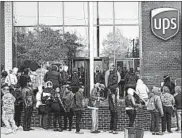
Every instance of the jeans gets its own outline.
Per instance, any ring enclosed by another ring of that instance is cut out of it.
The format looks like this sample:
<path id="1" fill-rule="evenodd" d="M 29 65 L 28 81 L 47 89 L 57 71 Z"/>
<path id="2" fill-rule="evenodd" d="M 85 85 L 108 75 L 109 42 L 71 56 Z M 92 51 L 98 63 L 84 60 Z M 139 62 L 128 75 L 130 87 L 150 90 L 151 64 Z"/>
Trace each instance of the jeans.
<path id="1" fill-rule="evenodd" d="M 71 112 L 65 112 L 64 119 L 64 129 L 67 129 L 67 121 L 68 123 L 67 118 L 69 121 L 69 129 L 72 129 L 72 124 L 73 120 L 72 122 L 73 118 L 73 113 Z"/>
<path id="2" fill-rule="evenodd" d="M 110 111 L 111 116 L 110 125 L 110 130 L 116 131 L 117 129 L 117 124 L 118 116 L 117 111 Z"/>
<path id="3" fill-rule="evenodd" d="M 23 104 L 17 104 L 19 105 L 15 105 L 15 117 L 14 115 L 15 122 L 18 128 L 21 124 L 21 115 L 23 108 Z"/>
<path id="4" fill-rule="evenodd" d="M 98 130 L 98 122 L 99 124 L 98 115 L 98 109 L 93 109 L 92 112 L 92 131 L 94 131 Z"/>
<path id="5" fill-rule="evenodd" d="M 158 112 L 151 112 L 151 131 L 154 132 L 159 132 L 160 130 L 159 126 L 160 118 L 160 113 Z"/>
<path id="6" fill-rule="evenodd" d="M 182 114 L 182 110 L 181 109 L 177 109 L 176 115 L 177 121 L 177 126 L 180 131 L 181 129 L 181 122 L 182 122 L 181 118 Z"/>
<path id="7" fill-rule="evenodd" d="M 49 129 L 50 127 L 51 114 L 49 113 L 47 114 L 43 114 L 41 118 L 41 127 L 44 129 Z"/>
<path id="8" fill-rule="evenodd" d="M 54 128 L 57 128 L 56 124 L 57 122 L 58 119 L 59 127 L 60 128 L 62 129 L 62 116 L 57 114 L 54 114 L 53 120 L 53 124 Z"/>
<path id="9" fill-rule="evenodd" d="M 136 116 L 136 110 L 126 110 L 126 112 L 129 117 L 129 127 L 133 127 Z"/>
<path id="10" fill-rule="evenodd" d="M 164 113 L 164 117 L 162 117 L 162 132 L 165 132 L 166 130 L 166 123 L 167 125 L 167 131 L 170 132 L 171 130 L 171 119 L 173 111 L 172 107 L 169 107 L 163 106 Z"/>
<path id="11" fill-rule="evenodd" d="M 30 128 L 31 124 L 31 119 L 33 108 L 34 107 L 30 106 L 28 107 L 24 107 L 24 116 L 23 129 L 26 130 Z"/>
<path id="12" fill-rule="evenodd" d="M 76 132 L 80 132 L 80 126 L 82 114 L 82 111 L 78 110 L 79 111 L 75 111 L 76 119 Z"/>

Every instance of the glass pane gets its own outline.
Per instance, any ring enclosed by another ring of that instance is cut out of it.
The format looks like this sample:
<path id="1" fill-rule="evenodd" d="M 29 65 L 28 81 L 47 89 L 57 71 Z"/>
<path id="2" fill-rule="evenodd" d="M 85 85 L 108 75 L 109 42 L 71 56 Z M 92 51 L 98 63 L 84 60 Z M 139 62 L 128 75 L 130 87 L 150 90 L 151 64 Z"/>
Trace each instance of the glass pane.
<path id="1" fill-rule="evenodd" d="M 37 23 L 37 2 L 13 2 L 13 19 L 14 19 L 13 21 L 15 26 L 21 26 L 32 25 L 36 25 Z"/>
<path id="2" fill-rule="evenodd" d="M 138 2 L 115 2 L 115 23 L 118 24 L 137 24 L 138 22 Z"/>
<path id="3" fill-rule="evenodd" d="M 112 57 L 113 53 L 113 44 L 112 46 L 113 38 L 113 27 L 109 26 L 100 26 L 100 36 L 99 34 L 100 39 L 99 37 L 100 43 L 100 56 L 105 57 Z"/>
<path id="4" fill-rule="evenodd" d="M 88 23 L 88 8 L 87 4 L 89 3 L 86 2 L 64 2 L 64 21 L 65 25 L 87 25 Z"/>
<path id="5" fill-rule="evenodd" d="M 76 51 L 76 57 L 88 57 L 88 27 L 65 27 L 64 32 L 65 36 L 64 34 L 65 44 L 66 42 L 65 46 L 68 46 L 69 44 L 70 48 L 72 47 L 73 49 L 75 44 L 76 48 L 77 46 Z M 74 44 L 74 45 L 70 45 L 70 41 L 72 41 L 72 44 Z"/>
<path id="6" fill-rule="evenodd" d="M 113 2 L 99 2 L 99 16 L 100 22 L 99 20 L 100 24 L 113 24 Z"/>
<path id="7" fill-rule="evenodd" d="M 51 25 L 61 25 L 63 24 L 62 15 L 62 2 L 39 2 L 39 22 L 40 24 Z"/>
<path id="8" fill-rule="evenodd" d="M 139 57 L 139 27 L 137 26 L 119 26 L 121 27 L 116 27 L 116 36 L 117 34 L 116 39 L 117 37 L 116 42 L 118 45 L 119 43 L 119 49 L 123 51 L 125 56 L 125 57 L 130 58 L 132 57 L 137 58 Z"/>

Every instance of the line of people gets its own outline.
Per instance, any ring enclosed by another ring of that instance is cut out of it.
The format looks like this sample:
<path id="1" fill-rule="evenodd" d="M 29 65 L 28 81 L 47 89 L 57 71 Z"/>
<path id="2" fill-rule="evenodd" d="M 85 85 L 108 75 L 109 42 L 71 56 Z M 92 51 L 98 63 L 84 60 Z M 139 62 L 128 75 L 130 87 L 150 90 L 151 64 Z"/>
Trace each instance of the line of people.
<path id="1" fill-rule="evenodd" d="M 37 79 L 33 79 L 32 74 L 27 68 L 21 75 L 17 74 L 17 69 L 16 69 L 8 73 L 15 76 L 12 77 L 5 72 L 3 72 L 1 80 L 2 84 L 2 91 L 4 95 L 2 97 L 3 106 L 2 111 L 3 121 L 8 129 L 7 134 L 14 132 L 20 127 L 22 109 L 24 108 L 24 113 L 23 130 L 28 131 L 32 130 L 31 125 L 31 117 L 34 106 L 39 109 L 39 113 L 42 117 L 42 128 L 49 129 L 50 123 L 50 116 L 52 113 L 54 117 L 53 121 L 54 131 L 60 131 L 67 130 L 67 118 L 69 121 L 69 131 L 72 131 L 72 121 L 74 114 L 76 117 L 76 133 L 83 134 L 80 130 L 81 117 L 84 109 L 83 98 L 84 87 L 80 85 L 78 74 L 76 69 L 73 69 L 73 72 L 71 76 L 71 82 L 68 86 L 68 79 L 63 79 L 64 78 L 68 78 L 67 68 L 63 68 L 60 74 L 57 66 L 53 65 L 51 69 L 47 71 L 46 69 L 41 68 L 36 72 L 40 72 Z M 175 87 L 174 83 L 171 82 L 169 76 L 164 76 L 164 84 L 161 90 L 155 87 L 154 87 L 151 92 L 141 79 L 136 79 L 134 84 L 125 86 L 126 95 L 125 100 L 126 113 L 129 118 L 129 127 L 133 127 L 136 116 L 137 109 L 146 106 L 151 113 L 152 122 L 151 130 L 154 135 L 164 134 L 166 130 L 166 121 L 167 123 L 167 131 L 171 133 L 171 114 L 175 106 L 177 110 L 176 114 L 178 118 L 178 130 L 181 130 L 181 100 L 180 98 L 181 90 L 179 86 Z M 99 133 L 98 126 L 99 125 L 98 118 L 98 112 L 101 99 L 102 100 L 108 100 L 111 119 L 110 122 L 110 133 L 117 134 L 118 110 L 118 91 L 119 83 L 121 79 L 120 75 L 116 69 L 114 64 L 111 64 L 109 70 L 105 74 L 105 85 L 100 83 L 95 84 L 90 96 L 89 101 L 88 108 L 92 110 L 92 133 Z M 159 122 L 161 116 L 162 118 L 162 133 L 159 133 Z M 12 78 L 17 75 L 17 84 L 18 85 L 11 83 L 13 79 Z M 14 117 L 16 125 L 10 125 L 9 122 L 13 123 L 12 117 Z M 64 128 L 62 128 L 62 118 L 64 115 Z M 108 96 L 104 98 L 103 93 L 107 93 Z M 151 98 L 153 97 L 157 97 L 158 94 L 160 98 Z M 57 120 L 59 126 L 57 127 Z"/>

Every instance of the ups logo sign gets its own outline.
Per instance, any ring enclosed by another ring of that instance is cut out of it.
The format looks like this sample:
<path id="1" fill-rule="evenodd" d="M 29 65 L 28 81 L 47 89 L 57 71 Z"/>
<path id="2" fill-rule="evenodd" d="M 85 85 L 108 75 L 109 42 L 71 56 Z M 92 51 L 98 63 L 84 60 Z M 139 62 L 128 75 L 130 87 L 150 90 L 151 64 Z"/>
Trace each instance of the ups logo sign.
<path id="1" fill-rule="evenodd" d="M 158 9 L 153 9 L 151 12 L 151 27 L 153 34 L 157 36 L 159 38 L 164 39 L 162 40 L 167 40 L 174 36 L 178 33 L 179 29 L 179 10 L 172 8 L 156 8 Z"/>

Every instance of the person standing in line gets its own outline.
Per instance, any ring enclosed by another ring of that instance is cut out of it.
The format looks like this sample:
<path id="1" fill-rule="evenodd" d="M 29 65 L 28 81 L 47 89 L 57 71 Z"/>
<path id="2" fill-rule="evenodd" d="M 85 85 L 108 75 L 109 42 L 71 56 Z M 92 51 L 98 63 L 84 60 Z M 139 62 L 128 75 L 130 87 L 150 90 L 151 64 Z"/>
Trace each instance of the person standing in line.
<path id="1" fill-rule="evenodd" d="M 94 74 L 94 84 L 99 83 L 103 83 L 103 77 L 101 71 L 100 72 L 99 66 L 96 66 L 95 70 L 96 68 L 96 70 Z"/>
<path id="2" fill-rule="evenodd" d="M 27 68 L 25 68 L 23 73 L 20 77 L 19 84 L 21 88 L 22 89 L 28 86 L 27 85 L 27 84 L 32 81 L 31 80 L 31 79 L 29 75 L 28 76 L 29 72 L 29 69 Z"/>
<path id="3" fill-rule="evenodd" d="M 170 90 L 167 86 L 163 86 L 162 90 L 163 90 L 161 97 L 161 99 L 163 106 L 164 113 L 164 117 L 162 117 L 162 130 L 163 134 L 165 133 L 166 129 L 166 123 L 167 125 L 167 130 L 169 133 L 173 133 L 171 130 L 171 118 L 173 113 L 175 102 L 175 100 L 172 94 L 170 94 Z"/>
<path id="4" fill-rule="evenodd" d="M 170 76 L 166 75 L 162 78 L 164 78 L 164 82 L 163 86 L 167 86 L 169 89 L 171 94 L 174 95 L 175 93 L 175 84 L 171 81 Z"/>
<path id="5" fill-rule="evenodd" d="M 73 68 L 73 69 L 71 77 L 71 82 L 72 92 L 75 93 L 78 91 L 79 87 L 79 77 L 78 72 L 76 68 Z"/>
<path id="6" fill-rule="evenodd" d="M 71 88 L 68 84 L 64 90 L 63 99 L 63 103 L 65 108 L 64 123 L 64 128 L 62 129 L 67 130 L 67 118 L 69 121 L 69 131 L 72 131 L 72 122 L 74 113 L 73 110 L 72 105 L 73 107 L 73 102 L 74 98 L 73 100 L 74 94 L 72 92 Z"/>
<path id="7" fill-rule="evenodd" d="M 28 82 L 27 86 L 22 89 L 22 94 L 24 105 L 24 116 L 23 127 L 23 131 L 28 131 L 33 130 L 31 127 L 31 118 L 33 110 L 34 101 L 35 101 L 32 87 L 32 83 L 30 82 Z"/>
<path id="8" fill-rule="evenodd" d="M 129 118 L 129 127 L 133 127 L 134 126 L 134 122 L 136 117 L 136 108 L 140 107 L 140 105 L 135 103 L 134 94 L 135 90 L 131 88 L 129 88 L 127 92 L 127 96 L 125 98 L 125 102 L 126 108 L 125 109 L 127 114 Z"/>
<path id="9" fill-rule="evenodd" d="M 73 108 L 74 111 L 76 116 L 76 133 L 79 134 L 83 134 L 85 133 L 80 131 L 80 127 L 82 115 L 82 113 L 84 109 L 83 102 L 83 98 L 84 86 L 80 86 L 79 90 L 75 93 L 74 97 Z"/>
<path id="10" fill-rule="evenodd" d="M 175 103 L 176 113 L 177 123 L 177 127 L 176 131 L 181 133 L 181 123 L 182 119 L 181 121 L 182 112 L 181 97 L 182 96 L 181 93 L 181 87 L 180 86 L 176 86 L 175 89 L 176 94 L 174 98 L 175 98 Z"/>
<path id="11" fill-rule="evenodd" d="M 90 98 L 91 102 L 90 100 L 91 104 L 91 108 L 89 105 L 88 108 L 90 108 L 92 111 L 92 128 L 91 133 L 100 133 L 99 129 L 98 131 L 99 122 L 99 118 L 98 111 L 100 103 L 100 100 L 104 100 L 105 98 L 99 96 L 102 94 L 100 94 L 103 89 L 104 91 L 105 86 L 102 84 L 98 83 L 97 82 L 91 92 Z"/>
<path id="12" fill-rule="evenodd" d="M 161 131 L 160 133 L 160 128 L 158 127 L 160 127 L 159 123 L 161 118 L 162 117 L 164 116 L 162 104 L 160 97 L 159 93 L 160 95 L 159 89 L 158 87 L 154 87 L 152 90 L 152 91 L 149 95 L 149 101 L 147 106 L 147 110 L 149 110 L 151 114 L 151 127 L 152 135 L 162 135 Z"/>
<path id="13" fill-rule="evenodd" d="M 15 133 L 17 129 L 17 127 L 14 120 L 14 109 L 15 97 L 10 93 L 10 89 L 8 85 L 9 84 L 5 84 L 1 87 L 2 89 L 2 93 L 4 94 L 2 98 L 2 120 L 5 125 L 7 129 L 6 133 L 5 134 Z"/>
<path id="14" fill-rule="evenodd" d="M 117 129 L 118 112 L 117 106 L 118 102 L 117 102 L 119 98 L 119 94 L 118 83 L 120 82 L 121 78 L 119 73 L 116 69 L 114 64 L 112 62 L 110 65 L 110 69 L 106 72 L 105 77 L 105 83 L 108 90 L 108 96 L 109 108 L 111 116 L 110 125 L 110 129 L 109 133 L 118 134 Z"/>

